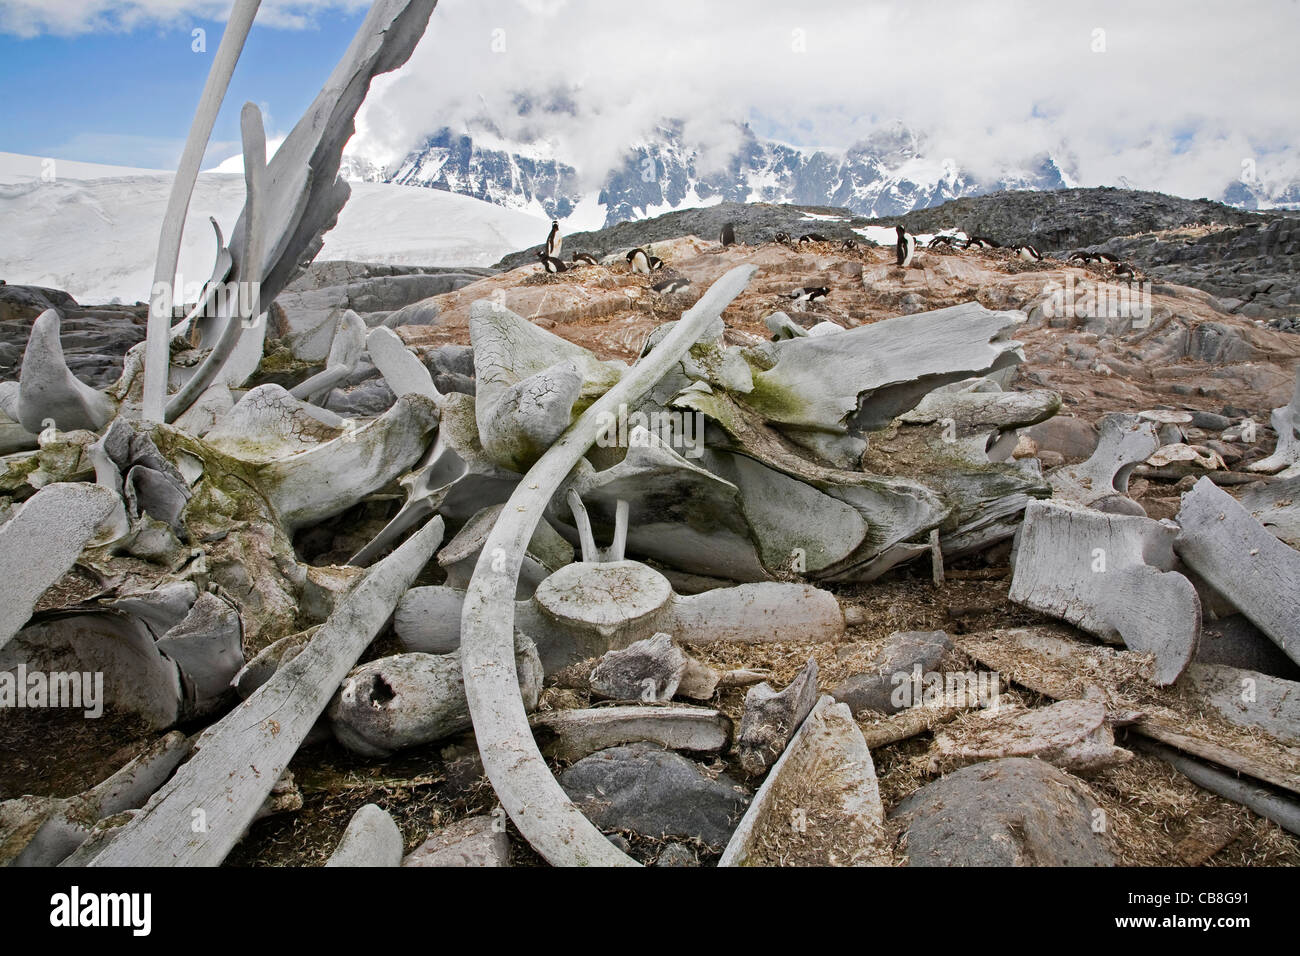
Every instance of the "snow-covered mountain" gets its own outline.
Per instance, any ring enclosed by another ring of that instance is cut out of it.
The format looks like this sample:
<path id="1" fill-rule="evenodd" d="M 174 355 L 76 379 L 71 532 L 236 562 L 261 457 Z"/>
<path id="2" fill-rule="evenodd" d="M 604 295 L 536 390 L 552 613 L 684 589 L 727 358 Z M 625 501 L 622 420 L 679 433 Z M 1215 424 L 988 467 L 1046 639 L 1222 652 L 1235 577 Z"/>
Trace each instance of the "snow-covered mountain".
<path id="1" fill-rule="evenodd" d="M 584 191 L 578 164 L 547 149 L 504 142 L 493 133 L 470 135 L 441 129 L 398 163 L 386 169 L 353 160 L 345 163 L 345 175 L 365 181 L 381 181 L 455 192 L 504 206 L 564 220 L 567 229 L 590 229 L 722 201 L 792 203 L 806 205 L 845 207 L 864 216 L 888 217 L 958 198 L 1007 189 L 1051 190 L 1074 185 L 1053 157 L 1044 155 L 1006 166 L 995 175 L 978 177 L 952 160 L 925 156 L 922 141 L 911 131 L 895 124 L 845 151 L 810 149 L 758 138 L 747 126 L 738 128 L 739 147 L 724 161 L 703 169 L 699 152 L 684 141 L 681 122 L 663 123 L 655 135 L 629 147 L 620 164 L 604 173 L 599 189 Z"/>
<path id="2" fill-rule="evenodd" d="M 929 155 L 924 137 L 899 124 L 887 125 L 847 150 L 811 149 L 758 138 L 746 125 L 737 128 L 739 147 L 719 166 L 703 169 L 699 152 L 684 141 L 681 122 L 667 121 L 651 136 L 629 146 L 620 164 L 604 172 L 584 170 L 578 158 L 560 155 L 547 145 L 509 143 L 490 127 L 471 135 L 442 128 L 399 162 L 387 167 L 345 159 L 344 175 L 361 180 L 427 187 L 466 195 L 502 206 L 562 220 L 567 231 L 588 230 L 723 201 L 787 203 L 847 208 L 866 217 L 890 218 L 955 199 L 1005 190 L 1053 190 L 1079 185 L 1070 175 L 1068 158 L 1043 155 L 1015 158 L 980 176 L 954 158 Z M 1300 205 L 1300 183 L 1274 189 L 1227 184 L 1221 201 L 1246 209 Z M 598 188 L 583 187 L 582 183 L 599 182 Z"/>
<path id="3" fill-rule="evenodd" d="M 135 302 L 149 299 L 158 235 L 172 179 L 171 173 L 56 161 L 52 167 L 40 158 L 0 153 L 0 270 L 0 277 L 11 283 L 40 285 L 66 290 L 82 303 Z M 545 218 L 458 195 L 379 183 L 352 183 L 353 193 L 335 228 L 327 234 L 319 259 L 347 259 L 386 264 L 488 266 L 510 251 L 544 240 L 549 223 Z M 179 267 L 184 283 L 204 281 L 210 274 L 216 241 L 207 217 L 216 216 L 228 239 L 244 200 L 243 177 L 235 174 L 202 173 L 190 206 Z"/>

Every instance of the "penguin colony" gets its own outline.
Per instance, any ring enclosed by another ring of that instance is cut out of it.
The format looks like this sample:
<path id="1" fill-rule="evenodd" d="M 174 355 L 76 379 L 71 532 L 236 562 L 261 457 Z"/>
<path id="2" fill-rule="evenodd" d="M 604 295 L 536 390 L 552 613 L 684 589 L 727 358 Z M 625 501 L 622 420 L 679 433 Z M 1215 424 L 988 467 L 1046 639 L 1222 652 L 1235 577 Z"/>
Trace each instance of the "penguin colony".
<path id="1" fill-rule="evenodd" d="M 571 264 L 567 264 L 559 258 L 563 243 L 558 221 L 553 219 L 544 247 L 535 253 L 547 273 L 561 274 L 581 265 L 595 266 L 599 264 L 596 257 L 588 253 L 572 252 Z M 1003 246 L 988 236 L 971 235 L 965 240 L 951 235 L 936 235 L 929 242 L 926 248 L 999 249 Z M 1069 256 L 1067 262 L 1094 263 L 1113 266 L 1115 278 L 1135 279 L 1137 275 L 1133 268 L 1109 253 L 1075 252 Z M 638 246 L 626 253 L 625 258 L 633 272 L 647 276 L 664 268 L 664 261 Z M 914 259 L 918 245 L 916 237 L 908 233 L 903 225 L 896 225 L 896 265 L 901 268 L 908 268 Z M 823 286 L 805 286 L 785 294 L 794 303 L 811 304 L 829 296 L 831 288 Z M 688 279 L 676 277 L 656 282 L 649 287 L 658 294 L 665 295 L 683 291 L 691 285 Z M 1026 262 L 1044 262 L 1046 257 L 1035 247 L 1027 243 L 1019 243 L 1009 247 L 1014 256 Z M 734 223 L 728 222 L 720 229 L 719 242 L 723 249 L 737 244 Z M 797 244 L 802 247 L 810 243 L 834 241 L 819 233 L 808 233 L 800 236 Z M 842 251 L 855 252 L 859 242 L 848 237 L 839 245 Z M 774 243 L 792 245 L 790 234 L 778 231 L 773 237 Z"/>

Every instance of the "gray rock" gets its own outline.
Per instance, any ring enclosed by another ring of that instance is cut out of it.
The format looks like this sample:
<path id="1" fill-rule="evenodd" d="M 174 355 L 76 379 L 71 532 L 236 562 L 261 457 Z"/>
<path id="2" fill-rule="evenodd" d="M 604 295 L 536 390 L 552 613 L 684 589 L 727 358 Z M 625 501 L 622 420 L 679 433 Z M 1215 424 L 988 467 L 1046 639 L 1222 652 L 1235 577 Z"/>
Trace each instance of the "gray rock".
<path id="1" fill-rule="evenodd" d="M 355 813 L 334 852 L 323 866 L 330 867 L 398 867 L 402 863 L 403 840 L 400 830 L 389 814 L 375 804 L 366 804 Z"/>
<path id="2" fill-rule="evenodd" d="M 1098 441 L 1098 430 L 1094 425 L 1082 419 L 1064 416 L 1057 416 L 1026 429 L 1021 433 L 1036 441 L 1040 450 L 1056 452 L 1067 459 L 1085 460 L 1095 451 Z"/>
<path id="3" fill-rule="evenodd" d="M 777 693 L 765 682 L 750 688 L 746 695 L 744 712 L 737 739 L 736 749 L 742 768 L 750 775 L 760 775 L 776 762 L 817 701 L 817 680 L 818 668 L 815 660 L 809 659 L 807 665 L 785 689 Z"/>
<path id="4" fill-rule="evenodd" d="M 600 751 L 573 764 L 558 777 L 562 788 L 595 824 L 603 829 L 629 830 L 650 838 L 672 837 L 697 840 L 715 848 L 725 844 L 746 806 L 749 795 L 724 773 L 713 779 L 696 763 L 649 743 L 636 743 Z"/>
<path id="5" fill-rule="evenodd" d="M 699 861 L 694 851 L 681 843 L 670 843 L 662 849 L 654 865 L 658 867 L 694 867 L 699 866 Z"/>
<path id="6" fill-rule="evenodd" d="M 509 866 L 510 842 L 504 826 L 504 816 L 480 815 L 455 822 L 433 834 L 401 861 L 402 867 L 494 867 Z"/>
<path id="7" fill-rule="evenodd" d="M 922 674 L 936 671 L 943 657 L 953 647 L 945 631 L 926 632 L 896 632 L 890 635 L 874 661 L 872 670 L 849 678 L 836 687 L 831 693 L 835 699 L 848 705 L 855 715 L 865 711 L 893 714 L 905 708 L 908 703 L 895 703 L 895 690 L 905 681 L 910 682 L 915 669 L 919 667 Z"/>
<path id="8" fill-rule="evenodd" d="M 1255 671 L 1289 680 L 1300 680 L 1300 665 L 1293 661 L 1243 614 L 1235 614 L 1204 623 L 1194 662 L 1205 664 L 1218 664 Z"/>
<path id="9" fill-rule="evenodd" d="M 1098 829 L 1104 820 L 1094 798 L 1080 781 L 1043 761 L 1009 757 L 964 768 L 924 787 L 901 802 L 891 815 L 906 827 L 904 846 L 910 866 L 1110 866 L 1116 863 L 1106 835 Z"/>
<path id="10" fill-rule="evenodd" d="M 610 651 L 603 656 L 590 675 L 591 692 L 603 697 L 619 700 L 640 700 L 644 702 L 663 702 L 673 699 L 686 667 L 687 658 L 667 633 L 657 633 L 651 638 L 635 642 L 623 649 Z"/>

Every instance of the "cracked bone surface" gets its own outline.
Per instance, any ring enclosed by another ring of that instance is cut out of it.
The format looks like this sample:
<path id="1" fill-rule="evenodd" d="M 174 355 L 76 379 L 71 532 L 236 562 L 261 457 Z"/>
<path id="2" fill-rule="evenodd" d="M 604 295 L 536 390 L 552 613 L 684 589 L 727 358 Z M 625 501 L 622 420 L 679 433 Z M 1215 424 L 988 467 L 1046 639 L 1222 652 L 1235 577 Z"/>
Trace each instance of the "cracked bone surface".
<path id="1" fill-rule="evenodd" d="M 639 562 L 570 563 L 541 582 L 531 599 L 514 603 L 514 625 L 535 640 L 547 674 L 664 632 L 683 645 L 729 641 L 756 643 L 782 641 L 816 643 L 837 639 L 844 631 L 843 614 L 833 594 L 806 584 L 767 582 L 716 589 L 695 595 L 677 595 L 663 574 Z M 394 622 L 397 639 L 407 651 L 444 654 L 461 644 L 459 617 L 465 606 L 465 591 L 443 586 L 413 588 L 399 603 Z"/>
<path id="2" fill-rule="evenodd" d="M 469 314 L 476 375 L 476 414 L 483 450 L 500 465 L 523 474 L 570 426 L 577 415 L 619 380 L 621 371 L 615 363 L 600 362 L 592 353 L 544 330 L 495 302 L 485 300 L 474 303 Z"/>
<path id="3" fill-rule="evenodd" d="M 295 399 L 279 385 L 263 385 L 250 391 L 204 437 L 209 446 L 248 465 L 254 482 L 273 506 L 288 532 L 338 514 L 406 471 L 420 458 L 439 419 L 437 405 L 420 395 L 403 395 L 386 414 L 358 426 L 326 410 Z"/>
<path id="4" fill-rule="evenodd" d="M 1036 501 L 1027 506 L 1024 523 L 1016 537 L 1010 599 L 1033 609 L 1062 619 L 1109 642 L 1121 642 L 1132 650 L 1155 655 L 1152 683 L 1162 687 L 1173 683 L 1193 659 L 1201 632 L 1201 604 L 1191 581 L 1175 571 L 1174 540 L 1178 533 L 1174 526 L 1143 517 L 1109 514 L 1067 503 Z"/>

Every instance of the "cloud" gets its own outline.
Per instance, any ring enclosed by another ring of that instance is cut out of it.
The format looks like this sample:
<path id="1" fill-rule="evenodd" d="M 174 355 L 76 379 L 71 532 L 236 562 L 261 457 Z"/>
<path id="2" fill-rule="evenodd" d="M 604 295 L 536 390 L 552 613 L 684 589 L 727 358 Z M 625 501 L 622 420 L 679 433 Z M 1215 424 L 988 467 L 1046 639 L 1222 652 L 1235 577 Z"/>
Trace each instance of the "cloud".
<path id="1" fill-rule="evenodd" d="M 1112 2 L 1049 4 L 1019 0 L 965 0 L 960 4 L 829 0 L 805 6 L 768 0 L 706 3 L 666 0 L 634 8 L 602 0 L 442 0 L 412 61 L 399 74 L 379 79 L 361 115 L 353 149 L 375 162 L 393 162 L 438 127 L 479 129 L 490 122 L 508 137 L 533 141 L 599 175 L 668 116 L 687 120 L 687 134 L 717 157 L 735 138 L 735 121 L 750 121 L 758 133 L 801 144 L 845 148 L 896 119 L 925 134 L 926 150 L 979 173 L 1049 152 L 1066 159 L 1084 185 L 1130 184 L 1194 195 L 1218 195 L 1252 157 L 1260 170 L 1293 175 L 1300 121 L 1293 99 L 1300 77 L 1293 41 L 1300 23 L 1300 5 L 1286 0 L 1238 6 L 1211 0 L 1184 0 L 1176 5 Z"/>
<path id="2" fill-rule="evenodd" d="M 1300 180 L 1300 115 L 1293 103 L 1300 76 L 1293 38 L 1300 34 L 1300 2 L 1272 0 L 1236 5 L 1210 0 L 1139 4 L 1118 0 L 1068 4 L 1021 0 L 964 0 L 956 4 L 893 0 L 825 0 L 803 5 L 773 0 L 666 0 L 634 5 L 600 0 L 441 0 L 409 65 L 376 80 L 349 150 L 372 163 L 391 164 L 442 126 L 481 133 L 488 129 L 575 163 L 592 184 L 667 117 L 683 119 L 688 141 L 703 150 L 706 166 L 719 164 L 740 139 L 737 123 L 748 122 L 758 134 L 801 145 L 844 149 L 898 120 L 922 134 L 926 155 L 937 162 L 946 157 L 979 176 L 1051 152 L 1085 185 L 1128 184 L 1194 196 L 1216 196 L 1250 164 L 1265 183 Z M 0 30 L 21 34 L 129 30 L 147 24 L 224 17 L 232 0 L 2 0 Z M 303 28 L 324 11 L 363 11 L 369 0 L 263 0 L 259 24 Z"/>
<path id="3" fill-rule="evenodd" d="M 141 27 L 192 22 L 196 19 L 225 21 L 233 0 L 4 0 L 0 5 L 0 32 L 28 38 L 44 34 L 67 35 L 134 30 Z M 370 0 L 263 0 L 256 20 L 260 25 L 290 29 L 303 29 L 314 25 L 316 16 L 323 12 L 337 10 L 348 12 L 363 10 L 370 6 Z"/>

